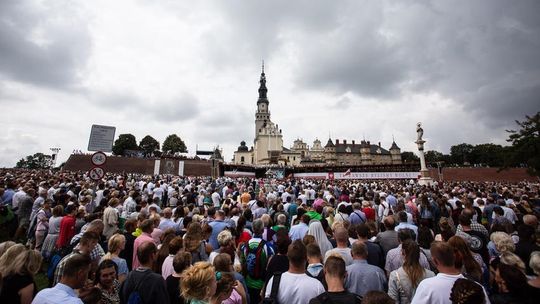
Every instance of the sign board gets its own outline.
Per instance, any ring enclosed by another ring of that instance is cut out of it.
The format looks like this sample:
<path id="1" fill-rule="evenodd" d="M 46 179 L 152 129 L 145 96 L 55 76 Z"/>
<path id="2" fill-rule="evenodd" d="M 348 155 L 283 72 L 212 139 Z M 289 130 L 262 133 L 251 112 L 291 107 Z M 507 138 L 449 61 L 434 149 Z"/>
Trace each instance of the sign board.
<path id="1" fill-rule="evenodd" d="M 321 172 L 317 173 L 295 173 L 294 176 L 296 178 L 303 178 L 326 179 L 333 179 L 340 180 L 347 179 L 351 180 L 356 179 L 360 180 L 365 179 L 416 179 L 420 176 L 418 172 L 353 172 L 345 174 L 345 172 L 340 172 L 336 173 L 332 172 Z"/>
<path id="2" fill-rule="evenodd" d="M 92 125 L 88 147 L 88 151 L 95 151 L 112 152 L 112 149 L 115 133 L 116 128 L 111 126 Z"/>
<path id="3" fill-rule="evenodd" d="M 100 151 L 95 153 L 94 153 L 91 158 L 91 161 L 94 166 L 101 166 L 105 164 L 106 162 L 106 154 Z"/>
<path id="4" fill-rule="evenodd" d="M 105 176 L 105 172 L 102 168 L 98 167 L 94 167 L 89 171 L 89 175 L 91 179 L 96 180 L 100 180 Z"/>

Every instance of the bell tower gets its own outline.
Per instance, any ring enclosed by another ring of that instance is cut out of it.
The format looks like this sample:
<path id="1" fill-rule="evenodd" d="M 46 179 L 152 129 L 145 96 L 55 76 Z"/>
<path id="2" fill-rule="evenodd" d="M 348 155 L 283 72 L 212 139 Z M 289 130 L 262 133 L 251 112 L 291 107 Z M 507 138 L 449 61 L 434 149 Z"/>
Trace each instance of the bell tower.
<path id="1" fill-rule="evenodd" d="M 266 86 L 266 79 L 264 69 L 264 60 L 262 66 L 262 70 L 259 83 L 260 85 L 258 91 L 259 95 L 257 103 L 257 111 L 255 115 L 255 139 L 256 139 L 261 130 L 266 126 L 266 124 L 270 122 L 269 102 L 267 96 L 267 92 L 268 90 Z"/>

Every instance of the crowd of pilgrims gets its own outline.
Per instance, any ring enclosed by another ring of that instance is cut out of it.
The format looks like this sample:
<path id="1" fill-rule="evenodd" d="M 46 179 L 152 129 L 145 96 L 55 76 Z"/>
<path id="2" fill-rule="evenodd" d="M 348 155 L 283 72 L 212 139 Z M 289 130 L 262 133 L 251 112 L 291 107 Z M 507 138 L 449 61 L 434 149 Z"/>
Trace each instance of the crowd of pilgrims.
<path id="1" fill-rule="evenodd" d="M 540 232 L 538 221 L 540 210 L 539 183 L 443 182 L 421 187 L 413 180 L 389 180 L 385 181 L 227 178 L 124 175 L 108 175 L 98 182 L 81 173 L 42 171 L 4 170 L 0 172 L 0 232 L 3 241 L 0 245 L 0 303 L 7 303 L 282 303 L 462 303 L 537 303 L 540 295 Z M 48 279 L 49 287 L 38 290 L 36 282 L 38 275 Z"/>

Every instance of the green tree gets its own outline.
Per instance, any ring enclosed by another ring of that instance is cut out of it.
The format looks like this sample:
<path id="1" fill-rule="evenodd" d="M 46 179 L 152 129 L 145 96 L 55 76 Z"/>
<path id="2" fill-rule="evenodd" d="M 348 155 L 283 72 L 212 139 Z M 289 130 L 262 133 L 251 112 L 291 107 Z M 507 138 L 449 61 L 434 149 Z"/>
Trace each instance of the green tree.
<path id="1" fill-rule="evenodd" d="M 503 146 L 490 143 L 480 144 L 474 146 L 471 152 L 471 163 L 485 166 L 496 167 L 502 166 L 504 161 Z"/>
<path id="2" fill-rule="evenodd" d="M 425 159 L 427 163 L 435 163 L 439 161 L 443 161 L 444 157 L 443 153 L 434 150 L 430 150 L 425 153 Z"/>
<path id="3" fill-rule="evenodd" d="M 131 134 L 120 134 L 118 138 L 114 143 L 112 150 L 114 155 L 123 155 L 125 150 L 138 149 L 138 147 L 135 136 Z"/>
<path id="4" fill-rule="evenodd" d="M 405 163 L 416 163 L 420 161 L 418 156 L 415 153 L 406 151 L 401 153 L 402 162 Z"/>
<path id="5" fill-rule="evenodd" d="M 16 167 L 16 168 L 35 169 L 41 169 L 50 168 L 51 164 L 52 157 L 50 155 L 46 155 L 42 153 L 36 153 L 33 155 L 29 155 L 22 159 L 17 162 Z"/>
<path id="6" fill-rule="evenodd" d="M 505 168 L 517 163 L 525 165 L 528 167 L 530 173 L 537 176 L 540 176 L 540 112 L 538 112 L 533 116 L 526 116 L 526 120 L 522 121 L 523 122 L 517 121 L 516 122 L 520 128 L 519 130 L 506 130 L 510 134 L 507 141 L 513 143 L 509 150 L 509 154 L 507 158 L 505 158 Z"/>
<path id="7" fill-rule="evenodd" d="M 451 161 L 453 164 L 462 165 L 466 164 L 471 162 L 471 159 L 473 147 L 471 144 L 463 143 L 462 144 L 451 146 L 450 153 Z"/>
<path id="8" fill-rule="evenodd" d="M 149 156 L 153 154 L 160 149 L 160 143 L 150 135 L 147 135 L 141 140 L 139 144 L 139 148 L 143 150 L 145 154 L 145 156 Z"/>
<path id="9" fill-rule="evenodd" d="M 168 135 L 164 142 L 162 147 L 163 153 L 168 154 L 174 154 L 180 152 L 187 152 L 187 148 L 185 144 L 180 137 L 175 134 Z"/>

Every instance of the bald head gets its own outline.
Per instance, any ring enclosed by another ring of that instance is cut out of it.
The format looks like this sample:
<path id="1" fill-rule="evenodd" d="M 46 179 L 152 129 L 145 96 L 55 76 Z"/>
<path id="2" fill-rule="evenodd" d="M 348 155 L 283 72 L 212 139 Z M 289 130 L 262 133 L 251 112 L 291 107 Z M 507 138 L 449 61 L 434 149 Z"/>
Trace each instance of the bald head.
<path id="1" fill-rule="evenodd" d="M 534 228 L 536 228 L 538 225 L 538 220 L 536 216 L 534 215 L 528 214 L 523 216 L 523 220 L 524 224 L 531 226 Z"/>

